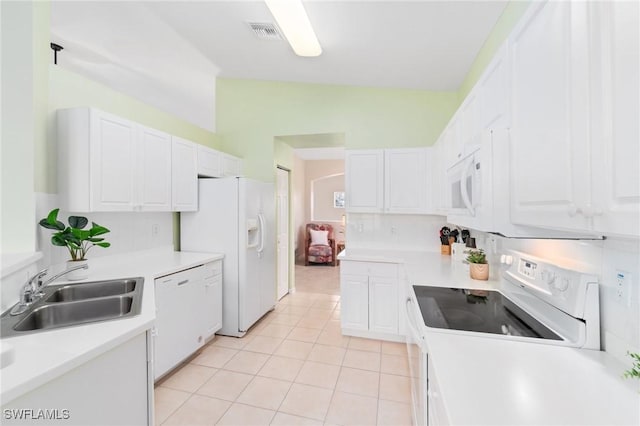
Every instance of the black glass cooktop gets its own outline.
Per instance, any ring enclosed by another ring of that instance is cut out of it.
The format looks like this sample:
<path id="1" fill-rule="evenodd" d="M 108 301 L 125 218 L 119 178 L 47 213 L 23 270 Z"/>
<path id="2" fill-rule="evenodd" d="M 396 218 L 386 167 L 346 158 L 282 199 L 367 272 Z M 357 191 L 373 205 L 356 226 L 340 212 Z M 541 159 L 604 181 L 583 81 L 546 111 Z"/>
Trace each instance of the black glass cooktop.
<path id="1" fill-rule="evenodd" d="M 413 286 L 416 296 L 426 326 L 430 327 L 486 333 L 540 338 L 555 340 L 563 340 L 561 338 L 497 291 L 460 289 L 436 287 Z"/>

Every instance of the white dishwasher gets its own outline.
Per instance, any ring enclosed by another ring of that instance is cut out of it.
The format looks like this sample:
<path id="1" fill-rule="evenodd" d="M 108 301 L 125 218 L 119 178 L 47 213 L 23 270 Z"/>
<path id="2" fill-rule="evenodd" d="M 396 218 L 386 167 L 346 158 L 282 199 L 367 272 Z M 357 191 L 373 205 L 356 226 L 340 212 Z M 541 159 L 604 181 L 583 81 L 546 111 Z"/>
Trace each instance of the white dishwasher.
<path id="1" fill-rule="evenodd" d="M 155 279 L 156 317 L 156 326 L 154 344 L 154 379 L 158 379 L 192 354 L 204 344 L 202 319 L 198 312 L 198 306 L 204 295 L 204 285 L 203 280 L 206 273 L 204 265 Z"/>

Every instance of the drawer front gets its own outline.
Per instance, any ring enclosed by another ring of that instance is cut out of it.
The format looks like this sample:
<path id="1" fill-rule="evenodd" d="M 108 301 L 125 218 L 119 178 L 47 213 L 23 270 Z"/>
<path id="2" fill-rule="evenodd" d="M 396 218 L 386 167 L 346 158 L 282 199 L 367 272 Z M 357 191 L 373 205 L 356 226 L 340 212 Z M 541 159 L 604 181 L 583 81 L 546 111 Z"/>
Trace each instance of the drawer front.
<path id="1" fill-rule="evenodd" d="M 192 281 L 198 280 L 202 278 L 204 273 L 204 266 L 197 266 L 199 267 L 192 268 L 172 274 L 162 277 L 156 279 L 154 283 L 159 284 L 184 283 L 185 280 Z"/>
<path id="2" fill-rule="evenodd" d="M 350 261 L 342 261 L 340 266 L 342 274 L 355 275 L 372 275 L 380 277 L 397 278 L 398 270 L 398 265 L 394 263 L 372 262 Z"/>
<path id="3" fill-rule="evenodd" d="M 217 261 L 209 263 L 203 265 L 204 272 L 204 279 L 209 278 L 221 275 L 222 273 L 222 261 Z"/>

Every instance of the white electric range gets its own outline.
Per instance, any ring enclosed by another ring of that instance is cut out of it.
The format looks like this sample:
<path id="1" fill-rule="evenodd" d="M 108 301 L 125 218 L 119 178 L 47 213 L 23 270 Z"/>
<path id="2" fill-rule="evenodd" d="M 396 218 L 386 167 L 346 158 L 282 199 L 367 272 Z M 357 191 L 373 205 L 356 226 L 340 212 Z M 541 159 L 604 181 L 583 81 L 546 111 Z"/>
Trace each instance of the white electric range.
<path id="1" fill-rule="evenodd" d="M 411 375 L 414 423 L 420 426 L 447 423 L 441 417 L 443 410 L 438 408 L 437 385 L 434 379 L 429 377 L 429 343 L 425 336 L 425 331 L 485 337 L 495 339 L 506 339 L 517 340 L 534 344 L 559 345 L 596 350 L 600 350 L 600 336 L 599 301 L 597 277 L 574 270 L 563 268 L 544 260 L 519 252 L 511 251 L 501 257 L 503 266 L 498 290 L 485 290 L 424 286 L 411 286 L 406 303 L 406 310 L 408 329 L 407 346 Z"/>

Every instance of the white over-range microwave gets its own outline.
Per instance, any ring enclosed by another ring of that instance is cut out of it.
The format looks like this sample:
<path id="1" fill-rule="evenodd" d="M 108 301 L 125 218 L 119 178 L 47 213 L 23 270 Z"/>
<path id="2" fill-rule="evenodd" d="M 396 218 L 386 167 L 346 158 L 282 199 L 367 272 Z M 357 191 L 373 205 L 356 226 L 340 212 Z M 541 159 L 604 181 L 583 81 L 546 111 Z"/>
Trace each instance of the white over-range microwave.
<path id="1" fill-rule="evenodd" d="M 511 222 L 510 215 L 510 144 L 515 142 L 510 140 L 509 129 L 496 129 L 483 131 L 480 146 L 473 149 L 447 170 L 447 200 L 448 208 L 447 221 L 458 226 L 485 232 L 496 233 L 507 237 L 526 238 L 594 238 L 590 235 L 582 235 L 547 229 L 516 225 Z"/>
<path id="2" fill-rule="evenodd" d="M 489 209 L 492 209 L 492 173 L 491 154 L 492 150 L 491 137 L 491 132 L 486 132 L 483 136 L 482 144 L 473 150 L 448 169 L 447 178 L 448 221 L 460 226 L 483 230 L 491 227 L 487 220 L 490 220 Z"/>

